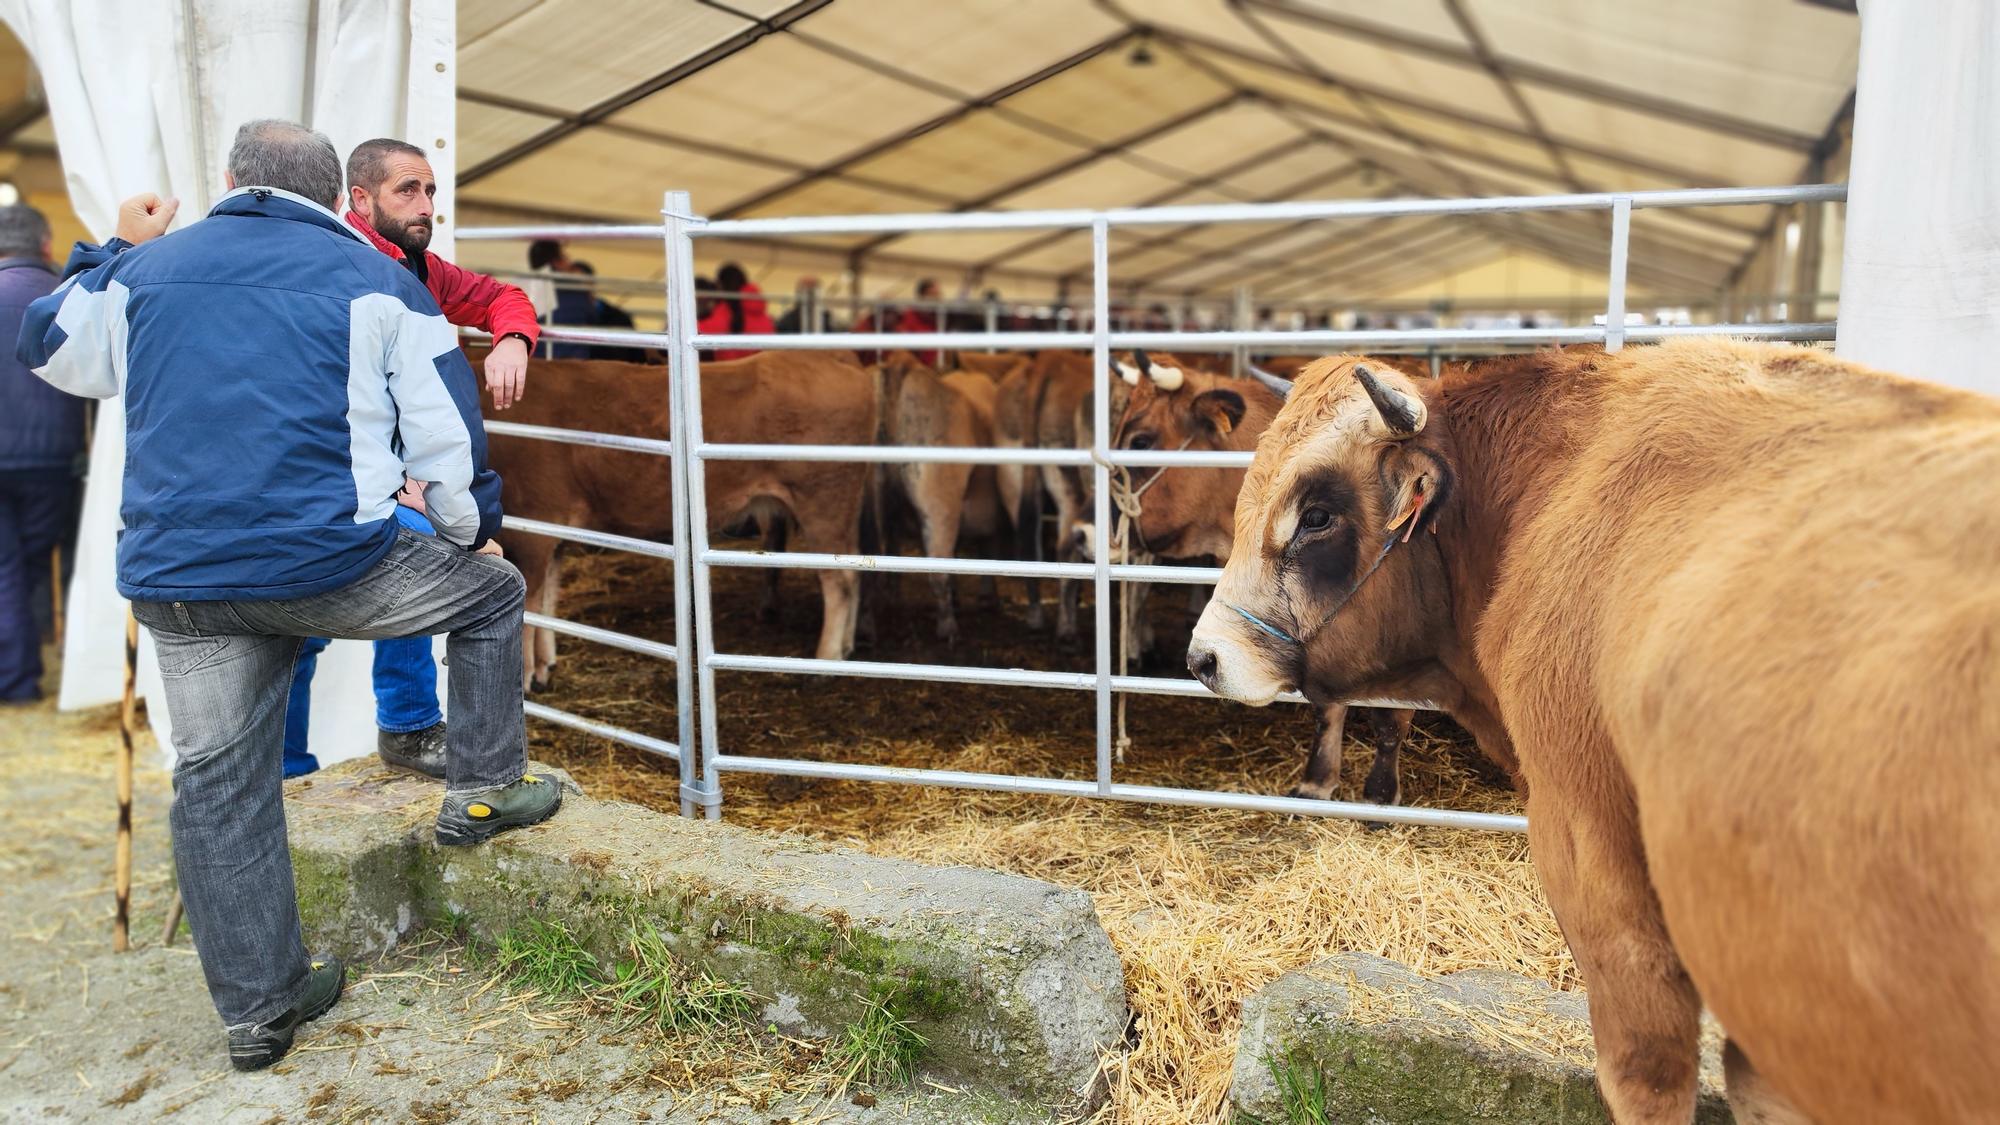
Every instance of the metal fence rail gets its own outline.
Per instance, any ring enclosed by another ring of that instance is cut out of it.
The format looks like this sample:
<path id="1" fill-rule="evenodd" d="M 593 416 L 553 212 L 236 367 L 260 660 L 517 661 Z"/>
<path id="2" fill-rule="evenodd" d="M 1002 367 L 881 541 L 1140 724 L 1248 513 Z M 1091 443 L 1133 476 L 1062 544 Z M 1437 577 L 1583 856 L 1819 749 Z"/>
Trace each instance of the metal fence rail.
<path id="1" fill-rule="evenodd" d="M 460 239 L 662 239 L 667 260 L 666 333 L 566 330 L 553 338 L 667 350 L 674 430 L 669 441 L 495 424 L 495 432 L 669 456 L 674 475 L 674 548 L 602 533 L 510 519 L 511 528 L 671 558 L 675 563 L 676 645 L 670 646 L 537 616 L 557 632 L 678 660 L 680 750 L 695 744 L 689 725 L 699 702 L 699 776 L 691 753 L 679 752 L 684 813 L 699 805 L 711 819 L 720 816 L 723 772 L 742 772 L 1101 798 L 1517 832 L 1526 830 L 1524 817 L 1125 784 L 1112 777 L 1111 699 L 1115 693 L 1207 697 L 1194 681 L 1113 674 L 1110 635 L 1111 581 L 1215 583 L 1219 569 L 1114 564 L 1106 553 L 1111 523 L 1108 476 L 1113 467 L 1246 468 L 1251 453 L 1109 449 L 1110 351 L 1127 347 L 1176 352 L 1217 352 L 1259 347 L 1353 350 L 1388 348 L 1490 348 L 1595 342 L 1615 351 L 1626 343 L 1707 334 L 1798 341 L 1830 339 L 1833 324 L 1626 325 L 1624 316 L 1631 212 L 1637 209 L 1845 201 L 1844 185 L 1805 186 L 1459 199 L 1352 200 L 1096 210 L 752 218 L 709 222 L 694 214 L 686 192 L 666 193 L 662 225 L 509 227 L 461 230 Z M 1610 213 L 1608 294 L 1604 325 L 1567 328 L 1161 332 L 1113 330 L 1109 289 L 1109 232 L 1113 227 L 1535 212 L 1602 211 Z M 1088 228 L 1094 247 L 1089 331 L 1028 332 L 830 333 L 789 336 L 703 334 L 696 330 L 693 264 L 695 238 Z M 1019 449 L 713 443 L 703 438 L 698 353 L 703 349 L 909 348 L 1090 348 L 1093 361 L 1093 438 L 1089 449 Z M 705 463 L 726 460 L 1071 466 L 1092 472 L 1096 547 L 1088 563 L 716 550 L 709 542 Z M 717 651 L 709 573 L 718 565 L 1087 580 L 1093 584 L 1096 643 L 1093 672 L 1076 672 L 763 656 Z M 1006 687 L 1092 691 L 1097 699 L 1094 779 L 1044 778 L 758 757 L 726 753 L 718 736 L 714 675 L 717 670 L 911 680 Z M 535 705 L 530 713 L 638 745 L 645 737 Z M 1424 707 L 1424 700 L 1354 700 L 1359 705 Z"/>

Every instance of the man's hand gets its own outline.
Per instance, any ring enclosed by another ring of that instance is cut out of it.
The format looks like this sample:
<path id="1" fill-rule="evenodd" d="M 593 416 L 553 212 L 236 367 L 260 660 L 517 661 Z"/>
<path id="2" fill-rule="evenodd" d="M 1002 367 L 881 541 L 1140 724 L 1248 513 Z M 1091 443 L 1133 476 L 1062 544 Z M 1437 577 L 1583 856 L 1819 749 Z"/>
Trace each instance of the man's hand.
<path id="1" fill-rule="evenodd" d="M 148 191 L 125 200 L 118 206 L 115 236 L 136 246 L 166 233 L 177 211 L 179 203 L 177 198 L 164 199 Z"/>
<path id="2" fill-rule="evenodd" d="M 424 496 L 427 482 L 408 479 L 406 477 L 404 486 L 394 497 L 399 505 L 413 509 L 417 512 L 427 514 Z"/>
<path id="3" fill-rule="evenodd" d="M 492 394 L 496 410 L 505 410 L 523 397 L 527 372 L 528 350 L 526 344 L 518 337 L 510 336 L 495 343 L 486 358 L 484 366 L 488 386 Z"/>
<path id="4" fill-rule="evenodd" d="M 490 539 L 477 549 L 475 553 L 504 559 L 504 553 L 499 543 L 495 540 Z"/>

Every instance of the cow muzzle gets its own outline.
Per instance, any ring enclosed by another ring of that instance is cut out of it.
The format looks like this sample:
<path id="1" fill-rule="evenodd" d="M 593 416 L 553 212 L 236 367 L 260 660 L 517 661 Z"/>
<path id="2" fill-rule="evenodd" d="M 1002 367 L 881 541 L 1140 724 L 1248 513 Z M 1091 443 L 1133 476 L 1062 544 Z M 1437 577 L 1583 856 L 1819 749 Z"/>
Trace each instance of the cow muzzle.
<path id="1" fill-rule="evenodd" d="M 1278 653 L 1272 650 L 1283 642 L 1257 633 L 1249 622 L 1217 597 L 1209 602 L 1195 628 L 1188 651 L 1187 663 L 1190 673 L 1214 694 L 1253 706 L 1264 706 L 1293 686 Z"/>

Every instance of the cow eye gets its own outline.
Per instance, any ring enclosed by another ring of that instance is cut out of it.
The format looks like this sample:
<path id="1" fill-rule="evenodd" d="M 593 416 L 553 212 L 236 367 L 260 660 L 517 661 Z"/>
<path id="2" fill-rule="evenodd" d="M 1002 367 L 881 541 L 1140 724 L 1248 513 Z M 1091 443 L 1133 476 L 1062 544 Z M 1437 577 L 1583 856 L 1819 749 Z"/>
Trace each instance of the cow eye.
<path id="1" fill-rule="evenodd" d="M 1300 526 L 1307 530 L 1317 531 L 1325 528 L 1330 524 L 1332 517 L 1331 513 L 1325 508 L 1315 506 L 1306 510 L 1302 515 L 1300 521 Z"/>
<path id="2" fill-rule="evenodd" d="M 1148 433 L 1132 434 L 1127 440 L 1126 447 L 1131 450 L 1143 450 L 1152 449 L 1155 445 L 1155 437 Z"/>

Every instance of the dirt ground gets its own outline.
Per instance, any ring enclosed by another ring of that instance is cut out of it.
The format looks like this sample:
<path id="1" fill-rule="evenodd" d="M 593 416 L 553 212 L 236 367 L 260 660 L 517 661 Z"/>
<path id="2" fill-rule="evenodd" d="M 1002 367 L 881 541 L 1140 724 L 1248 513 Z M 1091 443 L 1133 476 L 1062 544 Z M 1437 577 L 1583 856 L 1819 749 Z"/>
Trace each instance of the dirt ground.
<path id="1" fill-rule="evenodd" d="M 61 716 L 46 704 L 0 709 L 0 768 L 10 780 L 9 811 L 0 821 L 0 914 L 5 920 L 8 956 L 0 964 L 0 1121 L 373 1122 L 723 1122 L 739 1125 L 964 1121 L 952 1097 L 932 1089 L 880 1094 L 873 1109 L 855 1105 L 856 1092 L 832 1083 L 823 1044 L 789 1041 L 746 1028 L 669 1040 L 577 1000 L 558 1000 L 497 983 L 485 962 L 441 937 L 420 941 L 384 963 L 350 967 L 348 992 L 332 1012 L 303 1031 L 291 1056 L 263 1074 L 233 1072 L 184 926 L 171 948 L 160 941 L 171 890 L 166 818 L 170 786 L 151 737 L 143 738 L 136 770 L 133 952 L 111 953 L 117 708 Z"/>

